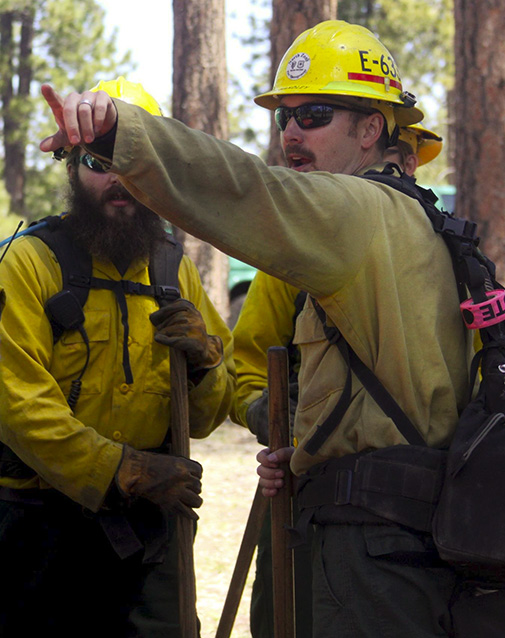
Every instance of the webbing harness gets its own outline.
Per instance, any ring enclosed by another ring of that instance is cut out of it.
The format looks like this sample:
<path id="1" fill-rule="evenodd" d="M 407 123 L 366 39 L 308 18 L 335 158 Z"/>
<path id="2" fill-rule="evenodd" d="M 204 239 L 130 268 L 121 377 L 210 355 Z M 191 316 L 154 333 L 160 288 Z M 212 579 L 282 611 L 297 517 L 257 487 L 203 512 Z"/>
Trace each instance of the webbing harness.
<path id="1" fill-rule="evenodd" d="M 154 297 L 160 304 L 166 300 L 170 301 L 179 297 L 178 280 L 178 269 L 182 254 L 182 247 L 177 241 L 168 235 L 158 242 L 150 259 L 149 273 L 152 284 L 148 285 L 128 280 L 114 280 L 92 277 L 92 257 L 82 246 L 75 242 L 65 226 L 64 217 L 53 216 L 45 219 L 47 226 L 33 231 L 33 235 L 44 241 L 54 253 L 60 265 L 63 280 L 62 291 L 47 301 L 46 309 L 53 331 L 53 343 L 58 342 L 65 330 L 78 329 L 89 348 L 84 328 L 85 317 L 82 311 L 87 300 L 90 289 L 108 289 L 114 293 L 121 313 L 121 320 L 123 327 L 123 366 L 126 383 L 131 384 L 133 380 L 128 350 L 129 327 L 126 294 L 142 295 Z"/>
<path id="2" fill-rule="evenodd" d="M 435 206 L 437 198 L 431 190 L 425 189 L 417 185 L 415 179 L 403 173 L 399 176 L 395 175 L 395 165 L 389 163 L 382 172 L 373 170 L 363 174 L 364 178 L 386 184 L 417 200 L 423 207 L 431 222 L 435 231 L 443 237 L 450 251 L 460 299 L 463 303 L 467 298 L 467 289 L 476 305 L 486 300 L 486 292 L 503 287 L 495 281 L 495 265 L 477 249 L 479 240 L 476 234 L 477 225 L 473 222 L 463 219 L 459 219 Z M 315 455 L 320 448 L 338 426 L 349 406 L 351 399 L 352 371 L 386 415 L 390 417 L 402 434 L 411 445 L 427 446 L 425 441 L 410 420 L 373 372 L 364 364 L 343 337 L 337 327 L 327 327 L 326 314 L 315 298 L 310 298 L 323 325 L 326 338 L 338 347 L 347 365 L 348 371 L 343 391 L 337 404 L 325 421 L 317 427 L 316 431 L 304 446 L 304 450 L 311 455 Z M 487 329 L 483 338 L 484 348 L 505 344 L 503 324 L 499 323 Z M 477 373 L 480 354 L 478 353 L 472 364 L 470 390 L 471 395 Z"/>
<path id="3" fill-rule="evenodd" d="M 92 277 L 92 257 L 84 248 L 74 241 L 65 224 L 65 216 L 51 216 L 33 223 L 37 226 L 31 234 L 42 240 L 54 253 L 60 266 L 62 275 L 62 290 L 47 301 L 45 307 L 53 332 L 53 343 L 56 344 L 66 330 L 79 330 L 87 349 L 86 359 L 78 378 L 73 380 L 67 401 L 70 407 L 74 410 L 80 393 L 81 381 L 88 364 L 90 352 L 89 342 L 85 328 L 85 314 L 84 309 L 90 289 L 108 289 L 114 293 L 120 310 L 123 329 L 123 367 L 126 383 L 133 383 L 133 379 L 128 350 L 128 336 L 129 332 L 126 294 L 144 295 L 154 297 L 161 306 L 180 297 L 178 278 L 179 265 L 183 255 L 182 245 L 166 233 L 156 244 L 149 261 L 149 278 L 152 283 L 148 285 L 127 280 L 111 280 Z M 21 461 L 10 448 L 0 443 L 0 476 L 23 478 L 34 476 L 34 471 Z M 160 450 L 167 448 L 170 442 L 170 429 L 167 433 Z M 45 222 L 45 226 L 40 227 L 40 222 Z"/>
<path id="4" fill-rule="evenodd" d="M 347 376 L 342 393 L 334 409 L 305 444 L 304 451 L 314 456 L 339 425 L 351 402 L 352 372 L 356 376 L 384 413 L 391 419 L 410 445 L 390 447 L 332 459 L 315 466 L 300 478 L 298 486 L 298 502 L 302 513 L 294 533 L 300 543 L 305 536 L 307 524 L 312 520 L 324 524 L 328 522 L 395 522 L 427 533 L 431 533 L 431 523 L 438 501 L 445 474 L 447 451 L 429 448 L 417 429 L 373 372 L 363 363 L 336 327 L 328 326 L 326 312 L 315 299 L 311 298 L 329 343 L 338 347 L 347 366 Z M 489 292 L 504 288 L 495 279 L 495 265 L 479 251 L 475 224 L 435 208 L 437 199 L 433 192 L 417 186 L 414 179 L 404 174 L 395 176 L 395 165 L 387 165 L 383 172 L 371 171 L 365 174 L 364 178 L 386 184 L 419 201 L 432 223 L 434 231 L 442 236 L 450 251 L 459 295 L 462 303 L 471 295 L 471 303 L 478 305 L 488 300 Z M 483 349 L 475 355 L 471 368 L 468 401 L 470 402 L 481 358 L 491 348 L 503 348 L 505 344 L 504 323 L 497 320 L 496 324 L 480 328 Z M 505 392 L 505 373 L 503 387 Z"/>

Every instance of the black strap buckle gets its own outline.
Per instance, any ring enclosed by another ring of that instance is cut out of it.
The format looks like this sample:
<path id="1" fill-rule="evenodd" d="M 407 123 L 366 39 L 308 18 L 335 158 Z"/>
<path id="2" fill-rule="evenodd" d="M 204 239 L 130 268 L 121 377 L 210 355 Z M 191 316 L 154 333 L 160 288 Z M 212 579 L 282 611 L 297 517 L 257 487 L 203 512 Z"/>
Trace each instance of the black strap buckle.
<path id="1" fill-rule="evenodd" d="M 173 301 L 180 298 L 180 291 L 177 287 L 166 285 L 156 285 L 156 297 L 164 300 Z"/>
<path id="2" fill-rule="evenodd" d="M 85 288 L 91 288 L 91 278 L 85 275 L 77 274 L 70 273 L 68 277 L 68 281 L 70 285 Z"/>
<path id="3" fill-rule="evenodd" d="M 349 469 L 340 469 L 336 471 L 335 484 L 335 498 L 334 503 L 337 505 L 346 505 L 351 503 L 351 492 L 353 480 L 353 471 Z"/>

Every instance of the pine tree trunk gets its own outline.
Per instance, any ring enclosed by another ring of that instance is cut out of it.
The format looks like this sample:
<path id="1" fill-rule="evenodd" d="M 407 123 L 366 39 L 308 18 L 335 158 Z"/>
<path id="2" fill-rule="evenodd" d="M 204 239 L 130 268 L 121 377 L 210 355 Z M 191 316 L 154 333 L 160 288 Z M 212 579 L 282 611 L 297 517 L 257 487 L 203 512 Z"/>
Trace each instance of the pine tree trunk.
<path id="1" fill-rule="evenodd" d="M 227 75 L 225 51 L 225 0 L 173 0 L 174 26 L 173 65 L 173 87 L 172 116 L 193 128 L 198 129 L 222 139 L 228 139 L 227 104 Z M 184 245 L 186 252 L 196 264 L 205 288 L 222 317 L 226 319 L 229 311 L 228 288 L 228 257 L 215 248 L 186 234 L 179 229 L 175 229 L 176 236 Z"/>
<path id="2" fill-rule="evenodd" d="M 505 127 L 505 42 L 503 36 L 505 29 L 505 13 L 502 0 L 455 0 L 455 41 L 456 83 L 454 92 L 456 161 L 456 209 L 458 216 L 468 217 L 478 222 L 482 248 L 497 265 L 499 278 L 505 277 L 505 190 L 503 186 L 503 168 L 505 164 L 505 145 L 502 138 Z"/>
<path id="3" fill-rule="evenodd" d="M 0 12 L 0 94 L 2 105 L 4 156 L 4 171 L 3 176 L 7 192 L 10 197 L 10 212 L 25 216 L 25 153 L 28 124 L 25 117 L 27 110 L 27 102 L 30 98 L 30 87 L 33 73 L 31 60 L 34 29 L 34 16 L 32 8 L 28 7 L 18 12 Z M 14 30 L 16 23 L 20 23 L 20 33 L 19 48 L 15 45 Z M 18 85 L 15 91 L 13 77 L 18 75 Z"/>
<path id="4" fill-rule="evenodd" d="M 312 0 L 308 2 L 304 0 L 272 0 L 272 17 L 270 29 L 270 41 L 271 45 L 270 56 L 271 63 L 270 86 L 272 86 L 278 66 L 284 54 L 296 37 L 301 33 L 322 21 L 337 18 L 338 0 Z M 272 115 L 271 122 L 270 142 L 267 159 L 268 165 L 286 165 L 279 142 L 279 134 Z"/>

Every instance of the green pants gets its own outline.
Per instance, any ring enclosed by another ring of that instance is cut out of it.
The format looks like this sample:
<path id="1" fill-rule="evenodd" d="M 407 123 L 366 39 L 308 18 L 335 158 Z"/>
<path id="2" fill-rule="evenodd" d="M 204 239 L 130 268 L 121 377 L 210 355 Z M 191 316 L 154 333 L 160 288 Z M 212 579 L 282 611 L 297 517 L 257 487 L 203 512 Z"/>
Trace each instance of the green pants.
<path id="1" fill-rule="evenodd" d="M 252 590 L 250 614 L 250 626 L 252 638 L 274 638 L 274 614 L 272 566 L 271 525 L 270 511 L 268 510 L 264 524 L 262 528 L 258 545 L 256 564 L 256 572 Z M 310 529 L 308 544 L 298 547 L 294 551 L 295 603 L 296 635 L 300 638 L 311 638 L 312 634 L 312 583 L 311 550 L 312 529 Z"/>
<path id="2" fill-rule="evenodd" d="M 88 638 L 92 636 L 109 636 L 116 638 L 181 638 L 178 616 L 178 576 L 175 520 L 171 519 L 164 561 L 160 564 L 143 564 L 142 552 L 121 560 L 114 551 L 97 520 L 83 512 L 80 507 L 63 498 L 43 506 L 0 501 L 0 561 L 3 584 L 0 599 L 0 635 L 4 638 L 47 635 L 53 638 Z"/>
<path id="3" fill-rule="evenodd" d="M 437 561 L 430 536 L 413 533 L 399 526 L 364 524 L 359 525 L 339 524 L 322 526 L 317 525 L 314 542 L 313 581 L 314 638 L 429 638 L 453 636 L 450 606 L 456 586 L 456 577 L 453 569 Z"/>
<path id="4" fill-rule="evenodd" d="M 478 586 L 472 583 L 462 583 L 458 590 L 458 594 L 452 606 L 452 614 L 456 638 L 475 638 L 481 636 L 487 638 L 503 638 L 505 634 L 505 589 L 494 589 L 493 585 L 485 586 Z"/>

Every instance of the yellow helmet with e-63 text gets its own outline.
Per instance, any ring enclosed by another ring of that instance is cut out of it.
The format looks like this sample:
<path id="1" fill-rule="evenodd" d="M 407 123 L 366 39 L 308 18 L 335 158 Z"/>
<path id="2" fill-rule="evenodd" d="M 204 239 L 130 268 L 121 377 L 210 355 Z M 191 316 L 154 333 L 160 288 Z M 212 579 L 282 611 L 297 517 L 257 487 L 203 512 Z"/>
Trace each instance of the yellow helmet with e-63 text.
<path id="1" fill-rule="evenodd" d="M 109 81 L 101 81 L 90 90 L 94 92 L 101 90 L 105 92 L 111 97 L 120 99 L 128 103 L 141 107 L 151 114 L 159 116 L 163 114 L 157 101 L 143 88 L 141 83 L 134 83 L 127 80 L 122 76 L 116 79 Z"/>
<path id="2" fill-rule="evenodd" d="M 284 96 L 304 94 L 328 98 L 337 103 L 354 106 L 356 110 L 371 109 L 379 110 L 384 115 L 391 137 L 397 126 L 407 126 L 423 119 L 423 112 L 414 106 L 417 98 L 403 89 L 399 72 L 391 53 L 367 28 L 338 20 L 331 20 L 322 22 L 298 36 L 282 58 L 271 90 L 256 97 L 254 102 L 263 107 L 274 111 L 279 105 L 279 100 Z"/>

